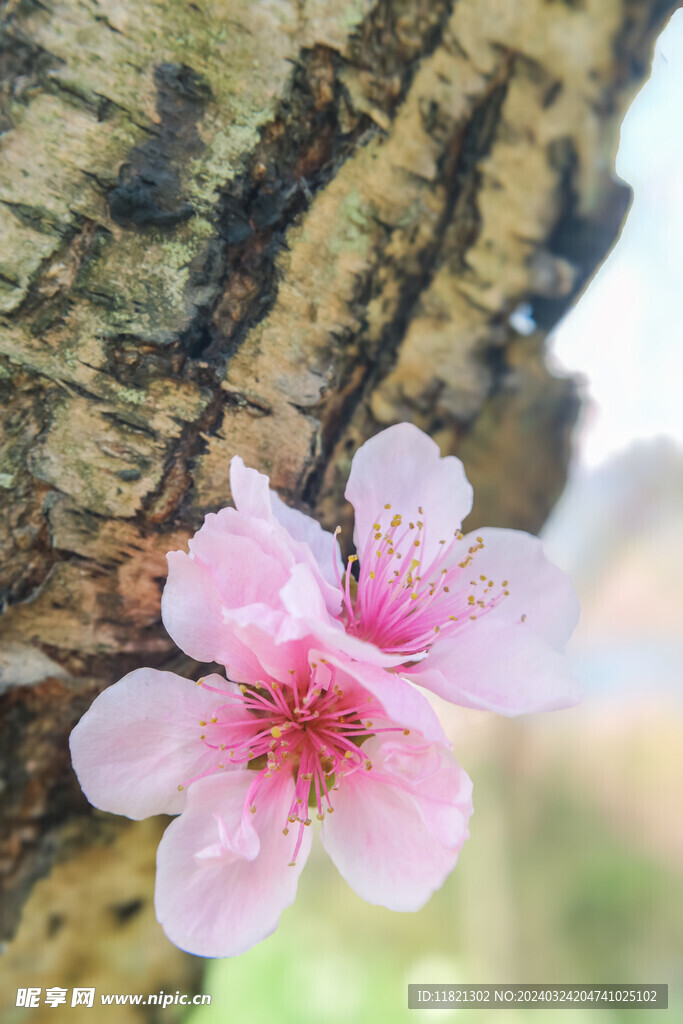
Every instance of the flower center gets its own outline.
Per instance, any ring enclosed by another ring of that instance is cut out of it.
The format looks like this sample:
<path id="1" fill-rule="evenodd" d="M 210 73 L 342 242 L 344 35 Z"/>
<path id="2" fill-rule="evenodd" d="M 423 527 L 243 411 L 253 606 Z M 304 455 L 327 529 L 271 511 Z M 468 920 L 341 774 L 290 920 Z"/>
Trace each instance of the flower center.
<path id="1" fill-rule="evenodd" d="M 368 714 L 382 713 L 371 696 L 346 693 L 335 682 L 336 669 L 323 661 L 312 665 L 309 679 L 304 684 L 293 679 L 290 685 L 265 680 L 252 686 L 240 685 L 239 691 L 218 689 L 200 680 L 198 684 L 224 698 L 210 719 L 200 721 L 201 741 L 219 756 L 217 764 L 178 788 L 182 789 L 201 778 L 232 766 L 243 766 L 255 771 L 256 775 L 247 795 L 246 803 L 252 813 L 256 812 L 257 803 L 274 774 L 283 770 L 292 772 L 295 782 L 295 791 L 283 830 L 287 836 L 290 825 L 298 825 L 299 832 L 291 864 L 295 863 L 302 841 L 304 828 L 312 824 L 308 811 L 315 809 L 318 820 L 333 812 L 331 793 L 338 789 L 340 779 L 359 770 L 372 772 L 372 763 L 361 751 L 361 744 L 371 736 L 385 732 L 408 732 L 400 727 L 375 728 Z"/>
<path id="2" fill-rule="evenodd" d="M 359 555 L 350 555 L 344 580 L 339 582 L 344 594 L 345 616 L 348 631 L 373 643 L 389 654 L 404 654 L 406 661 L 429 648 L 439 636 L 452 635 L 493 608 L 509 593 L 507 579 L 497 586 L 485 573 L 472 578 L 477 553 L 485 547 L 480 537 L 465 550 L 462 544 L 463 534 L 457 530 L 451 540 L 439 539 L 436 552 L 426 547 L 427 529 L 422 507 L 418 507 L 415 519 L 405 523 L 401 514 L 390 512 L 390 505 L 385 505 L 369 533 Z M 352 592 L 352 565 L 359 560 L 359 572 L 355 596 Z M 382 528 L 379 520 L 388 520 L 387 511 L 391 514 L 388 527 Z"/>

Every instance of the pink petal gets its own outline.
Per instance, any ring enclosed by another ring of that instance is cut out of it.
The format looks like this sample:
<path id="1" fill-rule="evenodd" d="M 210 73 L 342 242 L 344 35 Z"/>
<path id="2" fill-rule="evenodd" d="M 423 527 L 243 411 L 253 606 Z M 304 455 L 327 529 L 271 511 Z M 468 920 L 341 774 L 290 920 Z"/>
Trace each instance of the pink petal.
<path id="1" fill-rule="evenodd" d="M 307 670 L 309 645 L 299 639 L 289 640 L 280 638 L 286 621 L 284 614 L 271 611 L 265 606 L 253 605 L 242 609 L 226 610 L 224 613 L 226 622 L 230 623 L 235 640 L 241 644 L 243 649 L 252 652 L 253 661 L 259 670 L 246 676 L 238 675 L 236 671 L 229 671 L 230 676 L 243 682 L 253 682 L 266 676 L 277 681 L 287 681 L 291 674 L 304 674 Z M 218 663 L 226 664 L 221 657 Z"/>
<path id="2" fill-rule="evenodd" d="M 236 455 L 231 461 L 230 478 L 232 495 L 237 509 L 247 517 L 262 520 L 281 527 L 290 544 L 284 539 L 284 545 L 297 555 L 297 560 L 308 562 L 324 582 L 336 592 L 335 562 L 340 571 L 342 566 L 338 542 L 334 535 L 324 530 L 317 520 L 286 505 L 274 491 L 270 490 L 268 477 L 252 469 L 246 468 L 241 458 Z M 334 601 L 331 595 L 324 593 L 328 604 L 332 601 L 331 610 L 338 611 L 339 600 Z M 282 531 L 273 531 L 273 537 L 278 536 L 278 543 L 283 546 Z"/>
<path id="3" fill-rule="evenodd" d="M 485 617 L 510 623 L 520 622 L 522 615 L 526 616 L 525 624 L 558 650 L 562 649 L 575 629 L 579 616 L 579 602 L 569 576 L 546 558 L 541 540 L 527 533 L 508 529 L 485 528 L 465 536 L 462 549 L 476 543 L 476 537 L 483 538 L 484 548 L 475 553 L 471 568 L 477 578 L 481 573 L 494 582 L 494 591 L 499 590 L 504 580 L 510 593 Z"/>
<path id="4" fill-rule="evenodd" d="M 70 743 L 73 765 L 84 793 L 93 805 L 103 810 L 137 819 L 160 813 L 174 814 L 182 811 L 186 793 L 177 788 L 216 764 L 216 754 L 201 743 L 199 721 L 212 713 L 217 703 L 217 697 L 189 680 L 171 673 L 144 668 L 132 672 L 100 694 L 71 733 Z M 207 683 L 228 690 L 232 685 L 220 676 L 208 676 Z"/>
<path id="5" fill-rule="evenodd" d="M 246 516 L 270 520 L 271 514 L 269 483 L 268 477 L 254 469 L 245 467 L 243 460 L 240 456 L 233 456 L 230 465 L 230 488 L 235 506 L 238 510 Z"/>
<path id="6" fill-rule="evenodd" d="M 472 506 L 472 489 L 466 478 L 462 462 L 453 456 L 442 458 L 437 443 L 411 423 L 401 423 L 383 431 L 364 443 L 354 456 L 345 494 L 355 509 L 354 542 L 361 557 L 375 522 L 379 524 L 383 533 L 387 529 L 393 516 L 400 513 L 404 530 L 410 521 L 421 520 L 424 524 L 423 557 L 428 561 L 440 553 L 439 540 L 444 539 L 449 542 Z M 414 533 L 407 543 L 412 543 L 416 537 Z"/>
<path id="7" fill-rule="evenodd" d="M 210 574 L 203 564 L 180 552 L 170 552 L 167 557 L 170 572 L 162 595 L 161 610 L 165 628 L 178 647 L 191 657 L 201 662 L 216 662 L 225 665 L 232 677 L 241 681 L 254 681 L 260 677 L 262 668 L 254 654 L 236 635 L 234 628 L 225 621 L 223 613 L 223 597 Z"/>
<path id="8" fill-rule="evenodd" d="M 416 911 L 422 907 L 455 866 L 460 849 L 468 835 L 467 823 L 472 811 L 470 780 L 448 750 L 404 739 L 405 746 L 395 740 L 383 742 L 376 738 L 363 745 L 373 767 L 370 772 L 360 771 L 342 778 L 338 792 L 334 793 L 334 813 L 326 817 L 322 827 L 322 841 L 329 855 L 348 884 L 366 901 L 400 911 Z"/>
<path id="9" fill-rule="evenodd" d="M 305 544 L 323 580 L 337 591 L 337 579 L 335 571 L 335 563 L 342 576 L 343 569 L 339 547 L 336 537 L 331 533 L 323 529 L 316 519 L 286 505 L 275 492 L 271 491 L 272 511 L 277 521 L 287 532 L 294 541 Z M 338 610 L 341 598 L 339 598 L 333 611 Z"/>
<path id="10" fill-rule="evenodd" d="M 243 538 L 257 545 L 265 555 L 273 559 L 286 570 L 290 569 L 296 562 L 292 549 L 294 544 L 283 543 L 283 530 L 273 519 L 257 518 L 245 515 L 230 507 L 206 515 L 202 526 L 189 543 L 192 552 L 204 560 L 208 557 L 208 566 L 214 571 L 218 578 L 226 578 L 225 569 L 233 570 L 230 560 L 225 566 L 212 552 L 213 541 L 219 545 L 224 537 Z"/>
<path id="11" fill-rule="evenodd" d="M 465 706 L 495 711 L 508 716 L 560 709 L 576 705 L 582 699 L 578 685 L 571 673 L 567 658 L 559 653 L 524 623 L 508 623 L 494 619 L 491 613 L 470 623 L 456 636 L 444 639 L 434 645 L 427 659 L 409 670 L 409 678 L 449 701 Z"/>
<path id="12" fill-rule="evenodd" d="M 311 657 L 315 658 L 324 658 L 339 669 L 342 675 L 337 680 L 343 689 L 345 678 L 352 680 L 379 701 L 391 721 L 412 731 L 414 730 L 427 740 L 449 745 L 437 715 L 427 699 L 412 686 L 407 680 L 396 674 L 375 666 L 340 658 L 328 652 L 313 651 Z"/>
<path id="13" fill-rule="evenodd" d="M 267 779 L 256 801 L 256 813 L 250 814 L 246 805 L 247 793 L 257 774 L 247 770 L 202 779 L 191 787 L 184 813 L 167 828 L 158 850 L 155 903 L 158 920 L 172 943 L 198 956 L 223 957 L 239 955 L 276 930 L 281 912 L 294 901 L 299 876 L 309 854 L 311 841 L 310 829 L 306 829 L 294 868 L 290 866 L 297 836 L 297 828 L 285 837 L 283 833 L 294 792 L 293 777 L 283 774 Z"/>
<path id="14" fill-rule="evenodd" d="M 294 561 L 291 557 L 288 565 L 283 564 L 283 559 L 274 557 L 265 550 L 261 539 L 247 536 L 207 529 L 202 527 L 189 543 L 191 557 L 202 564 L 209 573 L 221 597 L 224 607 L 235 608 L 258 603 L 276 608 L 280 606 L 279 591 L 289 578 L 289 570 Z"/>

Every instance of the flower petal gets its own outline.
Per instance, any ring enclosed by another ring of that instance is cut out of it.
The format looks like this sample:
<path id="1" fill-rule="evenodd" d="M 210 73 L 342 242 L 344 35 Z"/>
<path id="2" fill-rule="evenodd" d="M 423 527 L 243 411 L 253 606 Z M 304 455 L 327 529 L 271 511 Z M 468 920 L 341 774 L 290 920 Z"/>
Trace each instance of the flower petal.
<path id="1" fill-rule="evenodd" d="M 495 620 L 490 613 L 467 625 L 459 635 L 447 638 L 434 645 L 427 659 L 410 669 L 409 678 L 447 700 L 464 706 L 495 711 L 506 716 L 561 709 L 576 705 L 581 699 L 580 689 L 570 670 L 568 659 L 553 648 L 524 623 L 508 623 Z"/>
<path id="2" fill-rule="evenodd" d="M 203 526 L 189 543 L 192 559 L 200 562 L 211 576 L 225 606 L 229 608 L 236 608 L 258 603 L 269 605 L 274 608 L 279 606 L 279 591 L 288 579 L 290 566 L 283 564 L 283 559 L 274 557 L 265 550 L 261 538 L 209 530 Z M 292 557 L 290 565 L 295 563 Z"/>
<path id="3" fill-rule="evenodd" d="M 234 456 L 230 463 L 230 488 L 234 504 L 238 511 L 246 516 L 263 519 L 270 520 L 272 515 L 270 500 L 269 477 L 251 468 L 247 468 L 240 456 Z"/>
<path id="4" fill-rule="evenodd" d="M 168 553 L 169 575 L 162 595 L 161 610 L 165 628 L 178 647 L 191 657 L 201 662 L 217 662 L 225 666 L 233 678 L 242 681 L 255 681 L 261 675 L 261 667 L 253 652 L 239 639 L 230 623 L 225 621 L 223 613 L 223 598 L 209 572 L 202 563 L 189 557 L 182 552 L 177 551 Z"/>
<path id="5" fill-rule="evenodd" d="M 579 617 L 579 602 L 570 578 L 566 573 L 546 558 L 541 540 L 523 531 L 493 528 L 485 528 L 465 536 L 463 547 L 476 543 L 476 537 L 482 537 L 485 546 L 474 555 L 472 567 L 476 575 L 482 574 L 494 581 L 495 590 L 506 580 L 509 593 L 496 608 L 487 613 L 487 618 L 513 623 L 521 620 L 522 615 L 526 616 L 525 623 L 558 650 L 562 650 L 575 628 Z"/>
<path id="6" fill-rule="evenodd" d="M 332 533 L 323 529 L 318 521 L 302 512 L 292 508 L 284 503 L 275 492 L 271 491 L 272 511 L 277 521 L 287 532 L 293 540 L 306 545 L 323 580 L 337 590 L 336 564 L 340 574 L 343 575 L 343 568 L 339 546 L 337 539 Z"/>
<path id="7" fill-rule="evenodd" d="M 239 955 L 275 931 L 282 911 L 294 901 L 299 876 L 309 854 L 311 841 L 310 829 L 306 828 L 295 866 L 290 867 L 298 830 L 282 835 L 294 792 L 293 777 L 280 773 L 265 781 L 253 815 L 249 814 L 245 799 L 257 773 L 246 770 L 203 779 L 191 786 L 184 813 L 167 828 L 158 849 L 155 903 L 158 920 L 171 942 L 197 956 L 222 957 Z"/>
<path id="8" fill-rule="evenodd" d="M 368 903 L 382 905 L 397 911 L 416 911 L 422 907 L 455 866 L 459 852 L 468 835 L 467 822 L 472 812 L 471 781 L 448 750 L 411 740 L 382 742 L 375 738 L 362 747 L 372 762 L 373 770 L 356 772 L 341 779 L 339 791 L 334 794 L 334 813 L 325 817 L 321 832 L 324 847 L 347 883 Z"/>
<path id="9" fill-rule="evenodd" d="M 388 718 L 397 724 L 412 731 L 416 730 L 424 739 L 450 746 L 434 709 L 424 695 L 418 692 L 407 680 L 392 672 L 370 665 L 337 657 L 327 652 L 313 652 L 313 656 L 326 659 L 328 663 L 335 665 L 346 677 L 351 679 L 378 700 L 384 709 Z M 345 685 L 341 676 L 340 685 Z"/>
<path id="10" fill-rule="evenodd" d="M 355 509 L 354 543 L 361 558 L 374 524 L 379 523 L 382 533 L 387 529 L 393 516 L 400 513 L 404 529 L 411 520 L 424 522 L 423 558 L 428 561 L 440 553 L 439 540 L 450 539 L 472 507 L 472 488 L 466 478 L 462 463 L 455 456 L 441 457 L 437 443 L 411 423 L 401 423 L 385 430 L 365 442 L 354 455 L 345 495 Z M 416 534 L 407 541 L 413 544 Z"/>
<path id="11" fill-rule="evenodd" d="M 217 702 L 216 696 L 189 680 L 171 673 L 144 668 L 130 673 L 100 694 L 71 733 L 70 743 L 73 765 L 84 793 L 93 805 L 103 810 L 137 819 L 160 813 L 174 814 L 182 811 L 186 793 L 177 788 L 214 765 L 217 756 L 201 742 L 199 720 L 211 714 Z M 232 685 L 220 676 L 208 676 L 207 683 L 229 690 Z"/>

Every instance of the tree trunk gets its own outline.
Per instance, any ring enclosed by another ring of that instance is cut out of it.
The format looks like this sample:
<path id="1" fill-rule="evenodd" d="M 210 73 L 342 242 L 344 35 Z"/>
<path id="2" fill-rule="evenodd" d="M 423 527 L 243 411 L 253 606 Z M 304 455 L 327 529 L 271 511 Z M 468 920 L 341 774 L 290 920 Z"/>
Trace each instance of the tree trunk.
<path id="1" fill-rule="evenodd" d="M 158 612 L 167 550 L 182 547 L 206 512 L 228 503 L 228 461 L 234 453 L 264 472 L 289 502 L 317 511 L 329 527 L 348 520 L 341 498 L 351 456 L 358 442 L 390 423 L 411 419 L 464 460 L 477 497 L 471 522 L 538 529 L 563 485 L 577 398 L 573 383 L 552 377 L 544 367 L 543 338 L 573 301 L 617 235 L 630 194 L 611 177 L 621 115 L 644 75 L 653 38 L 677 3 L 640 0 L 242 0 L 154 1 L 8 0 L 1 40 L 0 290 L 1 484 L 4 500 L 0 530 L 2 758 L 2 930 L 10 937 L 31 886 L 54 862 L 91 864 L 91 843 L 136 843 L 143 832 L 90 812 L 71 772 L 66 742 L 70 728 L 100 689 L 134 666 L 168 664 L 174 653 Z M 523 301 L 532 304 L 537 329 L 529 337 L 515 333 L 508 318 Z M 121 881 L 119 918 L 139 897 Z M 105 895 L 94 914 L 102 944 L 107 925 Z"/>

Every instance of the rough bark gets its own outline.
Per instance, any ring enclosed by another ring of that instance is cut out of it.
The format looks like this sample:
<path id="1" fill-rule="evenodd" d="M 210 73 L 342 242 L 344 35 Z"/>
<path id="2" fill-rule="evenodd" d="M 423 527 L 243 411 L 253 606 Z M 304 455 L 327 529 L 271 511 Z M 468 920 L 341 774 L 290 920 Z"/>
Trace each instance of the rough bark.
<path id="1" fill-rule="evenodd" d="M 95 0 L 10 0 L 5 9 L 0 55 L 2 153 L 0 167 L 0 383 L 2 398 L 0 561 L 2 661 L 2 930 L 11 935 L 30 885 L 58 858 L 72 859 L 106 827 L 90 813 L 70 771 L 66 743 L 70 727 L 101 688 L 135 665 L 168 663 L 175 653 L 160 624 L 159 604 L 167 550 L 183 546 L 206 512 L 228 503 L 227 464 L 234 452 L 266 473 L 289 502 L 318 511 L 328 525 L 348 521 L 341 497 L 351 455 L 361 440 L 394 421 L 411 419 L 464 459 L 478 497 L 471 522 L 538 529 L 562 486 L 577 400 L 573 383 L 552 377 L 544 366 L 543 338 L 574 300 L 618 233 L 629 195 L 611 176 L 620 117 L 645 73 L 653 38 L 676 3 L 627 0 L 214 0 L 99 3 Z M 538 330 L 528 338 L 515 334 L 508 317 L 521 302 L 532 303 Z"/>

